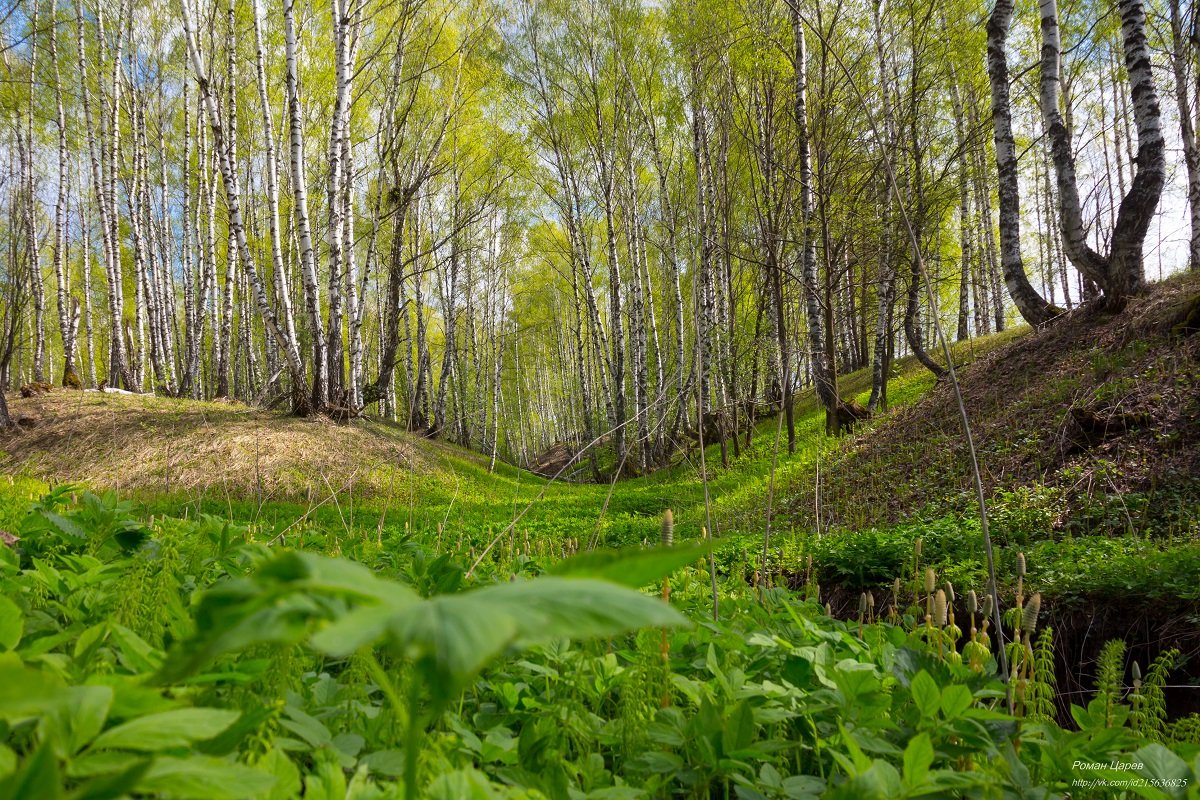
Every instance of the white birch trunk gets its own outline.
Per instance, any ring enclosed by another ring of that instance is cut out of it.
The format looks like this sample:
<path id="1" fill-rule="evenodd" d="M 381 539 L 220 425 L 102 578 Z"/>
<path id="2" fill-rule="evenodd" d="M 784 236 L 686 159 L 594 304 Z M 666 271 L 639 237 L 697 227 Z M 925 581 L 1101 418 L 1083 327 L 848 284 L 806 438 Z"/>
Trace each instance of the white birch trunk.
<path id="1" fill-rule="evenodd" d="M 298 50 L 295 27 L 295 0 L 284 0 L 284 13 L 287 67 L 287 90 L 290 138 L 291 176 L 296 225 L 300 248 L 300 270 L 307 307 L 314 354 L 312 389 L 313 404 L 320 407 L 327 403 L 327 364 L 324 327 L 321 315 L 319 288 L 310 224 L 306 170 L 304 158 L 303 127 L 300 104 L 298 64 Z"/>
<path id="2" fill-rule="evenodd" d="M 207 112 L 225 190 L 229 221 L 242 267 L 251 285 L 265 328 L 277 341 L 287 358 L 292 384 L 293 408 L 296 413 L 307 413 L 311 408 L 303 394 L 306 381 L 304 365 L 297 342 L 288 340 L 279 325 L 251 255 L 241 217 L 239 179 L 222 140 L 223 129 L 220 111 L 211 93 L 208 80 L 191 25 L 191 12 L 188 6 L 190 0 L 182 0 L 185 39 L 203 102 Z"/>
<path id="3" fill-rule="evenodd" d="M 58 183 L 54 215 L 54 238 L 53 263 L 56 280 L 58 321 L 63 351 L 63 386 L 78 388 L 80 383 L 76 368 L 76 338 L 78 314 L 72 314 L 69 274 L 65 267 L 67 196 L 68 174 L 68 150 L 66 124 L 57 46 L 57 4 L 52 8 L 52 19 L 49 28 L 50 59 L 53 65 L 55 109 L 58 138 Z"/>

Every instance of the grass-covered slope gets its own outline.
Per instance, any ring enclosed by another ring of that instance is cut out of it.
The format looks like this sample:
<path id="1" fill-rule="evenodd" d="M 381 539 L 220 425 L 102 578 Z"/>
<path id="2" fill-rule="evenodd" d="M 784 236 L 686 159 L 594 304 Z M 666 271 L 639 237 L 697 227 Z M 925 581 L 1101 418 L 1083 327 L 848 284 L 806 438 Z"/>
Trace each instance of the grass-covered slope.
<path id="1" fill-rule="evenodd" d="M 675 509 L 681 538 L 698 537 L 707 516 L 697 451 L 682 454 L 674 466 L 640 478 L 602 485 L 556 483 L 500 462 L 489 472 L 489 458 L 456 446 L 410 434 L 397 425 L 371 419 L 346 424 L 303 419 L 229 403 L 201 402 L 149 396 L 56 390 L 44 396 L 9 399 L 14 416 L 27 418 L 28 425 L 0 438 L 0 470 L 21 479 L 17 502 L 32 498 L 53 484 L 74 483 L 132 498 L 152 513 L 192 509 L 251 521 L 273 530 L 300 515 L 317 526 L 349 532 L 393 525 L 416 532 L 443 527 L 445 536 L 467 547 L 508 526 L 517 515 L 516 539 L 546 535 L 565 540 L 629 544 L 656 537 L 659 516 L 666 507 Z M 761 530 L 773 460 L 781 509 L 788 494 L 808 481 L 822 458 L 872 435 L 868 432 L 841 441 L 824 437 L 824 417 L 810 391 L 797 396 L 797 452 L 776 452 L 778 427 L 773 419 L 760 422 L 751 442 L 728 468 L 721 468 L 717 445 L 707 448 L 708 492 L 716 536 Z M 911 358 L 899 361 L 889 389 L 894 408 L 913 402 L 933 385 L 932 377 Z M 954 346 L 957 360 L 966 364 L 1028 330 L 1022 328 Z M 869 390 L 869 370 L 842 377 L 842 394 L 865 397 Z"/>
<path id="2" fill-rule="evenodd" d="M 784 535 L 864 529 L 975 514 L 969 462 L 953 393 L 910 358 L 899 361 L 889 389 L 892 408 L 848 438 L 825 438 L 823 415 L 810 391 L 797 396 L 797 453 L 789 455 L 775 419 L 762 420 L 739 458 L 723 469 L 716 445 L 707 448 L 707 498 L 695 450 L 667 469 L 611 486 L 555 483 L 499 462 L 491 472 L 485 456 L 410 434 L 397 426 L 371 419 L 343 425 L 259 411 L 240 405 L 59 390 L 33 399 L 10 399 L 14 414 L 31 418 L 33 426 L 0 439 L 0 469 L 45 483 L 82 483 L 150 503 L 260 509 L 279 505 L 332 514 L 338 522 L 375 525 L 381 512 L 415 528 L 482 529 L 506 525 L 532 502 L 516 530 L 624 544 L 654 536 L 661 510 L 674 507 L 682 536 L 696 536 L 709 520 L 717 536 L 761 533 L 770 505 L 774 529 Z M 1023 326 L 953 346 L 1000 543 L 1075 534 L 1131 533 L 1166 538 L 1195 536 L 1200 485 L 1200 393 L 1196 391 L 1200 337 L 1178 337 L 1169 330 L 1177 310 L 1200 286 L 1198 279 L 1186 276 L 1156 286 L 1120 316 L 1076 313 L 1036 333 Z M 841 395 L 866 401 L 871 376 L 866 369 L 840 378 Z"/>
<path id="3" fill-rule="evenodd" d="M 1047 532 L 1130 532 L 1162 536 L 1196 534 L 1200 478 L 1200 338 L 1172 332 L 1181 307 L 1200 289 L 1196 276 L 1187 276 L 1156 286 L 1119 316 L 1080 312 L 994 350 L 959 371 L 960 382 L 973 429 L 988 494 L 1006 502 L 1010 492 L 1023 492 L 1023 505 L 1046 513 Z M 970 511 L 973 501 L 970 466 L 958 410 L 950 385 L 945 381 L 915 403 L 906 405 L 828 464 L 821 485 L 821 511 L 826 525 L 853 527 L 903 521 L 920 512 Z M 789 517 L 800 524 L 812 524 L 815 505 L 814 485 L 793 484 L 789 491 Z"/>

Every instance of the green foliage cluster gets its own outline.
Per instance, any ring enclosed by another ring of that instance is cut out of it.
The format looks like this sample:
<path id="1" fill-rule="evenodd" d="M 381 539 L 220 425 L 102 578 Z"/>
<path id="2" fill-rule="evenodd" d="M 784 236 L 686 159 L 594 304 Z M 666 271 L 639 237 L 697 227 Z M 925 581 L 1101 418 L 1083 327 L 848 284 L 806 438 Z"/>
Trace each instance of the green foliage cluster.
<path id="1" fill-rule="evenodd" d="M 1009 527 L 1006 541 L 1029 543 L 997 545 L 996 550 L 1002 588 L 1011 594 L 1015 560 L 1019 551 L 1027 552 L 1029 563 L 1028 581 L 1032 587 L 1059 600 L 1103 598 L 1158 599 L 1189 601 L 1200 599 L 1200 545 L 1191 539 L 1088 535 L 1050 539 L 1030 534 L 1015 535 L 1019 528 Z M 922 544 L 922 561 L 957 586 L 983 586 L 987 579 L 977 519 L 944 517 L 932 521 L 880 528 L 833 532 L 822 537 L 798 537 L 789 547 L 803 555 L 811 552 L 820 580 L 829 585 L 836 584 L 855 591 L 885 587 L 897 576 L 911 577 L 912 553 L 918 539 Z M 1043 513 L 1035 509 L 1028 514 L 1036 519 Z"/>
<path id="2" fill-rule="evenodd" d="M 703 547 L 640 548 L 553 558 L 536 541 L 485 561 L 471 576 L 453 551 L 436 551 L 437 530 L 407 537 L 389 527 L 380 542 L 339 542 L 359 560 L 322 555 L 337 538 L 312 534 L 303 548 L 282 546 L 254 528 L 214 516 L 144 519 L 118 498 L 62 486 L 30 505 L 14 530 L 20 541 L 0 550 L 0 797 L 343 798 L 890 798 L 937 796 L 1054 797 L 1071 790 L 1072 762 L 1141 762 L 1141 769 L 1109 770 L 1108 777 L 1187 778 L 1195 788 L 1200 780 L 1200 746 L 1175 740 L 1187 725 L 1163 725 L 1154 692 L 1169 665 L 1150 669 L 1140 689 L 1141 724 L 1123 697 L 1074 708 L 1074 729 L 1061 728 L 1038 703 L 1012 717 L 993 657 L 995 634 L 971 624 L 969 649 L 957 650 L 958 629 L 942 589 L 928 593 L 925 618 L 900 626 L 876 618 L 874 603 L 857 624 L 839 622 L 783 589 L 766 590 L 761 601 L 739 574 L 721 582 L 722 619 L 713 623 Z M 1044 683 L 1049 637 L 1041 638 L 1030 671 Z M 638 591 L 672 574 L 670 602 Z M 1187 797 L 1188 789 L 1137 795 Z"/>

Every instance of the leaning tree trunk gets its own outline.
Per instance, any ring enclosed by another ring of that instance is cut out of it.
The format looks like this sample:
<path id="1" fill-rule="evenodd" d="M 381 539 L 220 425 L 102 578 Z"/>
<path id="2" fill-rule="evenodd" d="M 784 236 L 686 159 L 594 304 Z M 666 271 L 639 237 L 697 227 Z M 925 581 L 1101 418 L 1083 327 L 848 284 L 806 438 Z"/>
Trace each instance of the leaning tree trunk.
<path id="1" fill-rule="evenodd" d="M 1141 0 L 1121 0 L 1119 7 L 1122 23 L 1122 37 L 1126 68 L 1130 83 L 1138 145 L 1135 161 L 1137 168 L 1128 192 L 1122 200 L 1113 234 L 1109 259 L 1106 293 L 1119 303 L 1124 297 L 1138 293 L 1144 285 L 1143 248 L 1150 224 L 1157 209 L 1166 180 L 1165 143 L 1161 123 L 1161 113 L 1152 70 L 1151 52 L 1147 41 L 1145 8 Z"/>
<path id="2" fill-rule="evenodd" d="M 1064 251 L 1082 276 L 1098 285 L 1104 294 L 1103 305 L 1113 310 L 1120 310 L 1129 296 L 1138 292 L 1145 284 L 1142 253 L 1147 231 L 1156 210 L 1165 181 L 1165 146 L 1161 125 L 1161 117 L 1145 30 L 1145 12 L 1141 0 L 1119 0 L 1124 56 L 1131 86 L 1138 143 L 1135 174 L 1122 201 L 1112 234 L 1109 255 L 1100 254 L 1089 246 L 1076 179 L 1075 163 L 1068 128 L 1059 109 L 1061 43 L 1056 0 L 1041 0 L 1041 23 L 1042 43 L 1040 97 L 1041 111 L 1050 142 L 1059 191 L 1060 219 Z"/>
<path id="3" fill-rule="evenodd" d="M 1034 325 L 1042 324 L 1060 314 L 1061 310 L 1048 303 L 1030 283 L 1025 271 L 1020 248 L 1020 205 L 1017 156 L 1012 126 L 1009 74 L 1005 49 L 1014 9 L 1014 0 L 997 0 L 987 26 L 987 64 L 991 88 L 994 135 L 999 191 L 999 220 L 1001 263 L 1005 284 L 1018 310 L 1026 321 Z"/>

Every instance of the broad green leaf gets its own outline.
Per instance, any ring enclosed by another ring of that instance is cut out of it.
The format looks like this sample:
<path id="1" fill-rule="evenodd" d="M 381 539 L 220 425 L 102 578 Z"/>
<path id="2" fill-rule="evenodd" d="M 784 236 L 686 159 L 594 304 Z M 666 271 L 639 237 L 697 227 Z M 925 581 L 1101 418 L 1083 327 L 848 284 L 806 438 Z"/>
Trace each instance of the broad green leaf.
<path id="1" fill-rule="evenodd" d="M 279 720 L 280 724 L 297 735 L 313 748 L 319 748 L 332 743 L 332 735 L 326 726 L 316 718 L 293 706 L 288 706 L 285 712 L 287 716 Z"/>
<path id="2" fill-rule="evenodd" d="M 44 739 L 52 743 L 59 758 L 66 759 L 75 754 L 96 737 L 102 729 L 112 704 L 114 693 L 110 686 L 75 686 L 64 690 L 61 703 L 47 711 L 40 720 L 40 727 Z"/>
<path id="3" fill-rule="evenodd" d="M 4 650 L 13 650 L 19 642 L 22 636 L 24 628 L 24 616 L 19 607 L 7 597 L 0 595 L 0 647 Z"/>
<path id="4" fill-rule="evenodd" d="M 917 788 L 925 782 L 934 757 L 934 750 L 929 735 L 923 732 L 914 737 L 909 743 L 904 752 L 903 761 L 903 776 L 905 784 L 910 788 Z"/>
<path id="5" fill-rule="evenodd" d="M 112 775 L 132 768 L 138 764 L 146 762 L 148 758 L 145 754 L 140 754 L 127 751 L 106 750 L 100 751 L 86 750 L 69 761 L 67 768 L 67 774 L 74 779 L 94 778 Z"/>
<path id="6" fill-rule="evenodd" d="M 859 744 L 854 732 L 850 731 L 839 721 L 838 726 L 842 739 L 850 756 L 849 763 L 853 769 L 846 769 L 850 773 L 864 772 L 870 768 L 872 761 L 863 751 Z M 841 760 L 845 760 L 845 756 L 834 751 L 833 755 Z"/>
<path id="7" fill-rule="evenodd" d="M 431 800 L 498 800 L 503 796 L 496 791 L 485 775 L 471 768 L 445 773 L 437 777 L 426 790 L 425 796 Z"/>
<path id="8" fill-rule="evenodd" d="M 309 630 L 312 621 L 332 615 L 330 609 L 317 598 L 285 588 L 274 587 L 269 591 L 261 591 L 248 579 L 229 582 L 205 594 L 196 612 L 197 634 L 179 644 L 171 653 L 155 679 L 161 684 L 180 681 L 222 654 L 260 643 L 291 643 L 300 641 Z"/>
<path id="9" fill-rule="evenodd" d="M 76 660 L 81 661 L 88 657 L 92 651 L 104 640 L 109 630 L 109 622 L 105 620 L 89 627 L 81 633 L 75 643 L 73 655 Z"/>
<path id="10" fill-rule="evenodd" d="M 347 602 L 401 608 L 419 599 L 417 594 L 403 585 L 378 578 L 369 568 L 346 559 L 328 558 L 307 553 L 287 552 L 264 564 L 252 577 L 227 582 L 205 592 L 195 612 L 197 634 L 174 650 L 156 679 L 161 682 L 179 681 L 219 655 L 259 643 L 290 643 L 303 639 L 315 621 L 334 619 L 347 614 Z M 346 627 L 336 628 L 318 646 L 355 649 L 380 633 L 377 625 L 364 632 L 360 625 L 348 623 Z"/>
<path id="11" fill-rule="evenodd" d="M 853 777 L 824 796 L 834 798 L 845 798 L 849 800 L 892 800 L 903 795 L 903 785 L 899 774 L 894 766 L 886 761 L 876 759 L 870 764 L 869 768 Z"/>
<path id="12" fill-rule="evenodd" d="M 667 604 L 639 592 L 604 581 L 547 577 L 525 582 L 501 584 L 456 595 L 443 595 L 409 605 L 397 612 L 388 629 L 393 641 L 430 665 L 430 678 L 446 682 L 447 688 L 467 679 L 511 644 L 527 646 L 564 638 L 587 638 L 613 636 L 643 627 L 687 624 L 686 618 Z"/>
<path id="13" fill-rule="evenodd" d="M 959 716 L 971 706 L 973 701 L 973 696 L 969 688 L 960 684 L 953 684 L 943 689 L 941 697 L 941 709 L 946 719 L 953 719 Z"/>
<path id="14" fill-rule="evenodd" d="M 479 591 L 465 594 L 437 596 L 403 610 L 393 617 L 388 629 L 393 641 L 405 648 L 414 656 L 430 662 L 435 674 L 442 674 L 451 685 L 466 680 L 515 641 L 520 632 L 517 621 L 507 609 L 478 601 Z"/>
<path id="15" fill-rule="evenodd" d="M 36 750 L 18 770 L 0 782 L 0 797 L 18 799 L 56 800 L 62 796 L 62 787 L 57 760 L 49 746 L 43 745 Z"/>
<path id="16" fill-rule="evenodd" d="M 399 750 L 381 750 L 367 755 L 360 759 L 360 763 L 367 765 L 371 773 L 388 777 L 399 777 L 403 775 L 405 759 L 404 752 Z"/>
<path id="17" fill-rule="evenodd" d="M 795 775 L 783 779 L 783 790 L 786 796 L 792 800 L 806 800 L 819 797 L 826 787 L 825 781 L 816 776 L 804 775 Z"/>
<path id="18" fill-rule="evenodd" d="M 935 681 L 926 671 L 922 670 L 912 679 L 911 690 L 914 701 L 924 717 L 932 717 L 936 715 L 940 707 L 941 693 Z"/>
<path id="19" fill-rule="evenodd" d="M 151 759 L 147 758 L 138 761 L 116 773 L 95 778 L 84 784 L 72 794 L 71 800 L 115 800 L 129 796 L 152 764 Z"/>
<path id="20" fill-rule="evenodd" d="M 62 533 L 81 542 L 88 540 L 88 534 L 82 527 L 72 520 L 67 518 L 47 509 L 41 509 L 38 513 L 42 516 L 56 529 Z"/>
<path id="21" fill-rule="evenodd" d="M 239 800 L 256 797 L 271 790 L 276 779 L 273 775 L 244 765 L 213 758 L 194 756 L 188 758 L 158 757 L 138 785 L 138 791 L 164 798 L 176 798 L 180 800 Z"/>
<path id="22" fill-rule="evenodd" d="M 1179 756 L 1161 744 L 1154 743 L 1141 748 L 1130 758 L 1122 758 L 1118 760 L 1141 763 L 1142 767 L 1136 770 L 1137 774 L 1152 782 L 1170 797 L 1186 797 L 1194 778 L 1186 762 Z"/>
<path id="23" fill-rule="evenodd" d="M 195 751 L 210 756 L 225 756 L 235 753 L 243 742 L 275 718 L 277 711 L 273 704 L 256 705 L 247 701 L 239 701 L 241 715 L 236 722 L 216 736 L 195 744 Z"/>
<path id="24" fill-rule="evenodd" d="M 613 636 L 650 626 L 688 626 L 690 622 L 670 605 L 637 591 L 599 580 L 544 577 L 531 581 L 498 585 L 461 595 L 470 598 L 478 605 L 505 609 L 514 616 L 522 640 L 527 643 L 539 643 L 561 638 L 578 639 Z"/>
<path id="25" fill-rule="evenodd" d="M 115 694 L 110 712 L 111 717 L 127 720 L 152 714 L 184 707 L 179 701 L 164 697 L 162 691 L 132 682 L 139 678 L 130 679 L 117 676 L 95 676 L 92 681 L 111 686 Z"/>
<path id="26" fill-rule="evenodd" d="M 117 646 L 120 660 L 132 672 L 136 674 L 155 672 L 162 665 L 163 657 L 162 652 L 152 646 L 130 629 L 123 626 L 114 624 L 111 631 L 111 642 Z"/>
<path id="27" fill-rule="evenodd" d="M 104 732 L 93 742 L 92 749 L 126 749 L 147 752 L 155 752 L 174 747 L 181 747 L 216 736 L 235 722 L 240 715 L 238 711 L 210 708 L 184 708 L 159 713 L 135 719 Z"/>
<path id="28" fill-rule="evenodd" d="M 6 776 L 16 770 L 17 766 L 17 757 L 15 752 L 11 748 L 4 744 L 0 744 L 0 777 Z"/>
<path id="29" fill-rule="evenodd" d="M 383 635 L 399 609 L 391 605 L 367 605 L 349 611 L 316 632 L 310 639 L 311 645 L 318 650 L 334 657 L 341 657 L 351 654 L 361 647 L 377 642 Z"/>
<path id="30" fill-rule="evenodd" d="M 0 718 L 11 722 L 41 715 L 61 701 L 64 688 L 61 680 L 51 674 L 25 666 L 14 653 L 0 658 Z"/>
<path id="31" fill-rule="evenodd" d="M 639 588 L 658 581 L 675 571 L 696 561 L 708 553 L 709 544 L 693 544 L 673 547 L 661 547 L 620 551 L 614 550 L 599 550 L 582 553 L 557 563 L 548 570 L 547 574 L 560 577 L 602 579 L 632 588 Z"/>
<path id="32" fill-rule="evenodd" d="M 726 722 L 722 741 L 724 753 L 728 755 L 748 747 L 753 741 L 755 728 L 752 708 L 746 700 L 742 700 L 735 707 Z"/>
<path id="33" fill-rule="evenodd" d="M 418 595 L 410 589 L 394 582 L 381 579 L 371 570 L 362 564 L 348 559 L 326 557 L 304 552 L 290 551 L 266 563 L 260 570 L 257 576 L 261 581 L 274 581 L 300 589 L 314 592 L 389 603 L 395 603 L 398 597 L 409 596 L 415 599 Z"/>
<path id="34" fill-rule="evenodd" d="M 257 762 L 257 767 L 262 770 L 271 774 L 275 777 L 275 782 L 269 794 L 265 796 L 262 800 L 291 800 L 301 795 L 302 785 L 299 770 L 287 755 L 278 748 L 273 748 L 267 755 Z"/>

